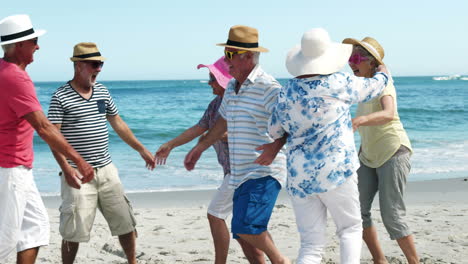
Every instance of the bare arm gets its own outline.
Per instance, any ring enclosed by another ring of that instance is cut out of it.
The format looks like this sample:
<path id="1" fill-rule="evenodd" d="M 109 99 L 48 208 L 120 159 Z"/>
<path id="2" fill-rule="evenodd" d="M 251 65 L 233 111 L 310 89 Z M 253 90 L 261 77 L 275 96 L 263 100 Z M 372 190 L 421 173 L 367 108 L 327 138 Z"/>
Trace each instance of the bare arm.
<path id="1" fill-rule="evenodd" d="M 201 127 L 197 125 L 195 125 L 190 128 L 186 130 L 181 134 L 175 138 L 167 142 L 160 146 L 158 150 L 156 151 L 155 158 L 157 165 L 161 165 L 166 163 L 166 160 L 170 153 L 172 149 L 181 145 L 183 145 L 191 141 L 197 137 L 203 134 L 207 129 Z"/>
<path id="2" fill-rule="evenodd" d="M 361 126 L 376 126 L 385 124 L 393 120 L 395 111 L 395 107 L 393 97 L 389 95 L 385 95 L 379 100 L 382 106 L 382 110 L 363 116 L 359 116 L 353 119 L 352 118 L 353 130 L 355 131 Z"/>
<path id="3" fill-rule="evenodd" d="M 42 111 L 37 111 L 26 114 L 24 117 L 31 125 L 38 134 L 50 147 L 54 152 L 55 157 L 55 153 L 59 153 L 65 157 L 66 157 L 73 161 L 77 166 L 79 171 L 83 177 L 82 177 L 81 181 L 84 183 L 88 182 L 92 180 L 94 176 L 94 171 L 92 167 L 73 149 L 60 132 L 58 128 L 55 126 L 47 119 Z"/>
<path id="4" fill-rule="evenodd" d="M 201 156 L 203 152 L 218 140 L 222 138 L 227 130 L 227 121 L 223 118 L 219 118 L 216 122 L 213 128 L 209 130 L 209 131 L 198 143 L 186 156 L 184 162 L 186 169 L 190 171 L 194 169 L 196 163 Z"/>
<path id="5" fill-rule="evenodd" d="M 119 115 L 107 115 L 107 119 L 116 133 L 117 133 L 122 140 L 139 153 L 145 162 L 148 169 L 153 170 L 155 166 L 154 156 L 140 143 L 128 126 Z"/>

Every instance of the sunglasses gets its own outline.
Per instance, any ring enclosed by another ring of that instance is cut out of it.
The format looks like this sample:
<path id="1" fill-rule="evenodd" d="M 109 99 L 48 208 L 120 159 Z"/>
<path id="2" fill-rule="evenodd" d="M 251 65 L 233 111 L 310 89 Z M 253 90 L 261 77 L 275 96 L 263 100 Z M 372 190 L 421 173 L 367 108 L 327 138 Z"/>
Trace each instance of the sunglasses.
<path id="1" fill-rule="evenodd" d="M 225 57 L 229 59 L 230 60 L 232 60 L 233 55 L 238 54 L 242 54 L 247 52 L 249 51 L 230 51 L 224 50 Z"/>
<path id="2" fill-rule="evenodd" d="M 38 43 L 38 38 L 33 38 L 35 39 L 29 39 L 29 41 L 30 41 L 35 45 L 39 44 Z"/>
<path id="3" fill-rule="evenodd" d="M 369 58 L 358 53 L 353 54 L 349 59 L 348 62 L 356 65 L 360 64 L 361 62 L 369 60 Z"/>
<path id="4" fill-rule="evenodd" d="M 81 61 L 89 65 L 94 69 L 102 68 L 104 64 L 104 62 L 100 61 Z"/>

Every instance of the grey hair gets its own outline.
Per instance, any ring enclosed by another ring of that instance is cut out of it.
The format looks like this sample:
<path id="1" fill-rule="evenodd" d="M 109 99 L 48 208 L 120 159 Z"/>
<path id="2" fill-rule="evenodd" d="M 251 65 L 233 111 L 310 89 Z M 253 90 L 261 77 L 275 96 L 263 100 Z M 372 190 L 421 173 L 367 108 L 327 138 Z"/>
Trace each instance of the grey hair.
<path id="1" fill-rule="evenodd" d="M 2 45 L 2 48 L 5 54 L 11 50 L 15 47 L 15 43 L 10 43 L 12 44 L 8 44 Z"/>
<path id="2" fill-rule="evenodd" d="M 260 52 L 256 52 L 252 51 L 251 52 L 253 55 L 253 61 L 254 65 L 257 65 L 259 62 Z M 242 58 L 248 53 L 242 53 L 244 54 L 240 54 L 241 58 Z"/>

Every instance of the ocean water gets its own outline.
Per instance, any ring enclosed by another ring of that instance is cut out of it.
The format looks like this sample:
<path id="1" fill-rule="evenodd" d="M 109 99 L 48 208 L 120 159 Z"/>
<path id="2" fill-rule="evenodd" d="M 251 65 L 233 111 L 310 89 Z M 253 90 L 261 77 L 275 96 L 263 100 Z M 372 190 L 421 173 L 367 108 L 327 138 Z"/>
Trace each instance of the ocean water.
<path id="1" fill-rule="evenodd" d="M 412 171 L 408 181 L 461 177 L 468 177 L 467 112 L 467 104 L 468 78 L 457 78 L 437 80 L 429 77 L 394 77 L 398 99 L 398 111 L 412 143 L 414 150 L 412 161 Z M 123 118 L 137 137 L 153 154 L 160 145 L 176 136 L 198 122 L 209 102 L 215 97 L 205 80 L 162 80 L 160 81 L 102 81 L 109 89 Z M 192 148 L 196 141 L 174 149 L 164 166 L 159 166 L 153 171 L 146 170 L 140 155 L 120 139 L 110 127 L 110 151 L 112 159 L 118 168 L 125 189 L 129 192 L 160 191 L 216 188 L 221 183 L 223 175 L 221 167 L 217 163 L 215 152 L 211 148 L 205 152 L 194 170 L 190 172 L 186 171 L 183 165 L 184 156 Z M 34 141 L 35 160 L 34 165 L 34 175 L 40 192 L 46 195 L 54 195 L 60 192 L 59 169 L 46 143 L 36 135 Z M 39 82 L 35 83 L 39 100 L 47 114 L 51 94 L 64 83 L 54 82 Z M 356 132 L 356 143 L 359 147 L 359 136 Z M 278 80 L 284 85 L 287 79 Z"/>

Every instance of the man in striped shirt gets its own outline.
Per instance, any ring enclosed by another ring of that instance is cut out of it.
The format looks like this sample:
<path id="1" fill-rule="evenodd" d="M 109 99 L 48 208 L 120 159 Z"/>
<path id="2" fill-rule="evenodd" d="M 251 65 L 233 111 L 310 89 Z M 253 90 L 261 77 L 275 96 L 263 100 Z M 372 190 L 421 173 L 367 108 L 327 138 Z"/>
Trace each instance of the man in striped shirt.
<path id="1" fill-rule="evenodd" d="M 73 263 L 77 253 L 80 242 L 89 242 L 90 234 L 97 207 L 101 211 L 109 225 L 112 235 L 118 236 L 129 263 L 136 263 L 135 251 L 136 223 L 130 204 L 126 197 L 116 169 L 111 160 L 108 150 L 108 137 L 107 120 L 124 141 L 139 153 L 145 162 L 148 169 L 153 169 L 155 165 L 152 154 L 139 142 L 127 125 L 121 118 L 107 88 L 95 80 L 102 69 L 104 59 L 94 43 L 80 43 L 75 46 L 73 55 L 71 59 L 74 63 L 74 78 L 56 91 L 52 97 L 48 115 L 51 122 L 57 126 L 68 141 L 93 167 L 95 172 L 95 178 L 88 183 L 80 185 L 75 164 L 56 151 L 52 151 L 62 170 L 61 174 L 62 204 L 60 208 L 60 233 L 63 239 L 62 244 L 62 263 Z"/>
<path id="2" fill-rule="evenodd" d="M 242 245 L 246 243 L 258 249 L 257 254 L 266 254 L 272 263 L 289 263 L 288 259 L 279 252 L 267 230 L 267 226 L 278 194 L 286 179 L 286 162 L 284 152 L 278 151 L 284 144 L 284 139 L 273 141 L 267 133 L 268 120 L 277 101 L 277 96 L 281 86 L 273 77 L 264 72 L 258 63 L 260 53 L 269 50 L 258 46 L 258 33 L 256 29 L 245 26 L 235 26 L 230 29 L 227 43 L 217 44 L 225 47 L 225 55 L 229 68 L 229 72 L 234 78 L 229 83 L 219 110 L 220 117 L 213 128 L 187 155 L 184 162 L 187 169 L 192 170 L 203 152 L 228 130 L 229 150 L 231 169 L 230 187 L 235 189 L 233 201 L 233 214 L 231 230 L 235 239 Z M 260 147 L 276 149 L 277 157 L 262 155 Z M 250 262 L 254 262 L 253 256 L 246 255 Z"/>

